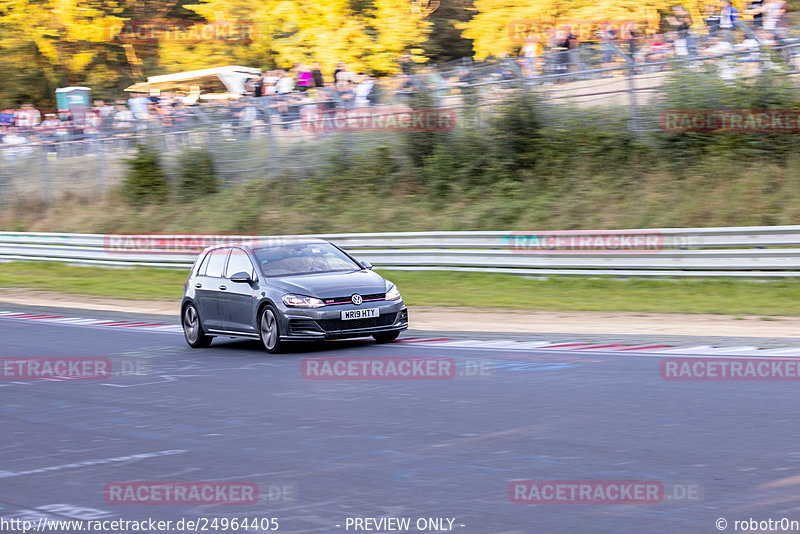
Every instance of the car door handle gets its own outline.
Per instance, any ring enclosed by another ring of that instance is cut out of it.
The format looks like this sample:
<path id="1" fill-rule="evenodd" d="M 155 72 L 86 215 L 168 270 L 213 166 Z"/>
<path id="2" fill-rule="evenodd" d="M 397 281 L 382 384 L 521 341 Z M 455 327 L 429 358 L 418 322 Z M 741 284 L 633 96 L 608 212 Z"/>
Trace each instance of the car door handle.
<path id="1" fill-rule="evenodd" d="M 197 288 L 202 288 L 202 284 L 200 283 L 196 283 L 195 286 Z"/>
<path id="2" fill-rule="evenodd" d="M 225 290 L 228 288 L 224 285 L 220 285 L 219 288 L 221 290 Z"/>

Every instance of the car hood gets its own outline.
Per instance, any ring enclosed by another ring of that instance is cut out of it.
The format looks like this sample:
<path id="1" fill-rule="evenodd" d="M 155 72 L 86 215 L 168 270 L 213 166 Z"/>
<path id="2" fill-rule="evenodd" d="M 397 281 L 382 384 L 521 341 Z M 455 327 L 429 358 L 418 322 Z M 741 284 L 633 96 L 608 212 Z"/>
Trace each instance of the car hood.
<path id="1" fill-rule="evenodd" d="M 385 279 L 370 269 L 343 273 L 319 273 L 271 278 L 267 279 L 268 284 L 286 291 L 286 292 L 315 297 L 323 299 L 337 297 L 349 296 L 355 293 L 368 294 L 384 293 L 386 290 Z"/>

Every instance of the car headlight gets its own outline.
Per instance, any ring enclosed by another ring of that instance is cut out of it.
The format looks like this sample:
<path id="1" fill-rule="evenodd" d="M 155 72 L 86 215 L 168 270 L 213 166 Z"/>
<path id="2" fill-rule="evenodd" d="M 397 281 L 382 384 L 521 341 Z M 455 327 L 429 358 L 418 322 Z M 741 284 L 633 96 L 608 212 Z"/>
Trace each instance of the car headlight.
<path id="1" fill-rule="evenodd" d="M 387 281 L 388 288 L 385 296 L 385 300 L 390 301 L 398 300 L 402 298 L 400 293 L 396 286 L 390 282 Z"/>
<path id="2" fill-rule="evenodd" d="M 300 308 L 317 308 L 325 306 L 324 302 L 320 299 L 316 298 L 289 294 L 283 296 L 282 300 L 286 306 Z"/>

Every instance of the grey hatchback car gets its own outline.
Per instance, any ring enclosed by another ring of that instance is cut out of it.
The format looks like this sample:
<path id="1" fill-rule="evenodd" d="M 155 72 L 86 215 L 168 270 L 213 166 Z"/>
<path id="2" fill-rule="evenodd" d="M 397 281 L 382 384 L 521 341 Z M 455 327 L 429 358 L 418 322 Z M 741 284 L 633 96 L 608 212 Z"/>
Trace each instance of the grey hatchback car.
<path id="1" fill-rule="evenodd" d="M 378 343 L 393 342 L 408 325 L 407 308 L 396 286 L 371 270 L 371 264 L 357 260 L 336 245 L 321 239 L 276 239 L 209 247 L 198 256 L 185 283 L 181 309 L 182 324 L 186 340 L 191 347 L 207 347 L 215 336 L 241 337 L 260 339 L 268 353 L 279 353 L 286 342 L 373 336 Z"/>

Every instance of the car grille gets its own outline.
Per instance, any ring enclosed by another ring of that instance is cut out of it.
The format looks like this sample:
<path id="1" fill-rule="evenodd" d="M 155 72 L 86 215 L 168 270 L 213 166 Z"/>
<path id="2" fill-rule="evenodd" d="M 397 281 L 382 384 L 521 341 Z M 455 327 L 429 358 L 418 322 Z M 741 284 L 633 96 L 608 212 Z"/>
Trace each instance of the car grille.
<path id="1" fill-rule="evenodd" d="M 351 303 L 351 295 L 347 295 L 347 296 L 327 298 L 323 299 L 326 305 L 340 304 L 347 303 L 347 304 Z M 385 299 L 385 293 L 379 293 L 375 294 L 361 295 L 363 300 L 366 301 L 382 300 Z"/>
<path id="2" fill-rule="evenodd" d="M 398 313 L 393 313 L 378 316 L 380 317 L 350 320 L 330 319 L 317 320 L 317 323 L 326 331 L 333 331 L 354 330 L 394 325 Z"/>

